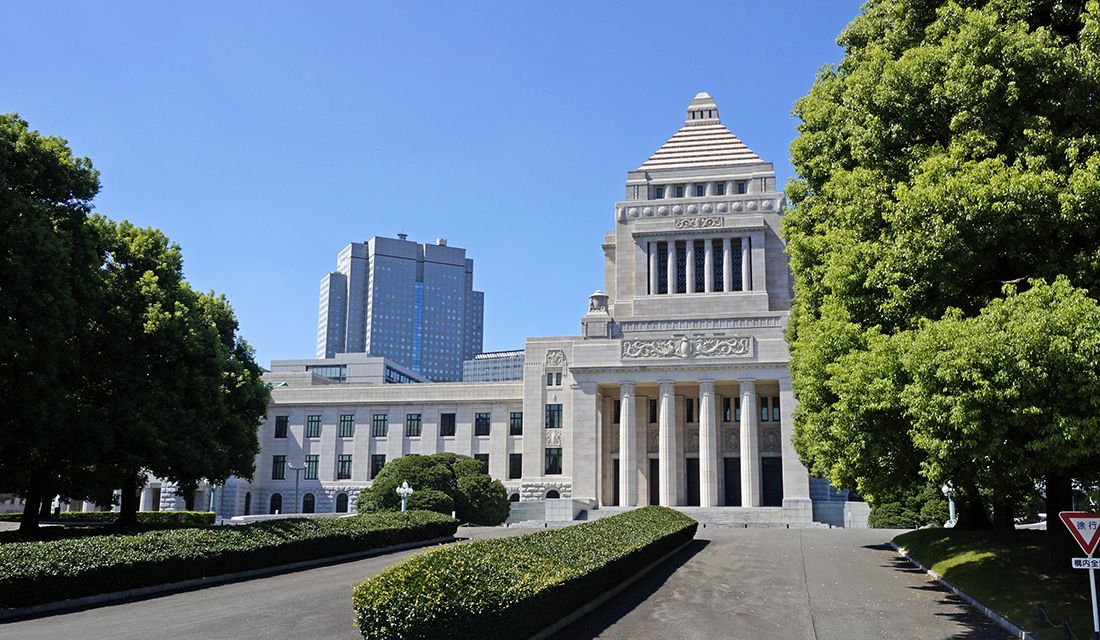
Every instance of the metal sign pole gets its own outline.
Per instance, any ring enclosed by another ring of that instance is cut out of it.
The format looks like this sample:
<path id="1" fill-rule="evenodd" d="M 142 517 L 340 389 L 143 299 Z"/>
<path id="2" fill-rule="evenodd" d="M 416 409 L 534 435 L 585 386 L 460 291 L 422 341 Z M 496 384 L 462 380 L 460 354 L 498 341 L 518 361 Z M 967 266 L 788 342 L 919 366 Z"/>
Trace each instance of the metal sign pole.
<path id="1" fill-rule="evenodd" d="M 1093 640 L 1100 640 L 1100 617 L 1098 617 L 1097 600 L 1094 573 L 1094 569 L 1090 567 L 1092 563 L 1090 562 L 1089 577 L 1092 604 L 1093 624 Z M 1091 560 L 1093 554 L 1089 554 L 1090 561 Z"/>

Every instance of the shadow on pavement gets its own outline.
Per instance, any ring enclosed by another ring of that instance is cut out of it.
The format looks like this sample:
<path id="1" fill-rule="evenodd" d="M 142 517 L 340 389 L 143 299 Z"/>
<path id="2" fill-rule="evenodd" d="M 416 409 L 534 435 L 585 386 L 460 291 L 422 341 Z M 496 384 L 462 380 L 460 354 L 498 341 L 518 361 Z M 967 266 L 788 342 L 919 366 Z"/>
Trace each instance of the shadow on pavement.
<path id="1" fill-rule="evenodd" d="M 585 616 L 551 636 L 550 640 L 575 640 L 595 638 L 636 608 L 660 588 L 674 573 L 708 545 L 709 541 L 696 539 L 681 551 L 660 566 L 654 569 L 607 602 Z"/>

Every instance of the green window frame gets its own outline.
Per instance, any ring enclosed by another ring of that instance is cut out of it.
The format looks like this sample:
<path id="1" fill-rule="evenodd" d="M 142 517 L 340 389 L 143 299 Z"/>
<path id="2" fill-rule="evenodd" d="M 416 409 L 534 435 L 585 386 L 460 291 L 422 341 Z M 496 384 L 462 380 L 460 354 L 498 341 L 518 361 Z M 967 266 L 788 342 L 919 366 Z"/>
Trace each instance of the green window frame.
<path id="1" fill-rule="evenodd" d="M 371 435 L 375 437 L 386 437 L 388 433 L 388 414 L 372 414 L 372 426 Z"/>
<path id="2" fill-rule="evenodd" d="M 319 455 L 315 454 L 310 454 L 305 456 L 304 463 L 304 479 L 309 480 L 318 480 L 319 462 Z"/>
<path id="3" fill-rule="evenodd" d="M 309 415 L 306 422 L 305 437 L 308 438 L 319 438 L 321 435 L 321 425 L 322 415 Z"/>
<path id="4" fill-rule="evenodd" d="M 338 436 L 342 438 L 349 438 L 354 436 L 354 421 L 355 417 L 353 413 L 346 415 L 341 415 L 339 421 L 339 427 Z"/>
<path id="5" fill-rule="evenodd" d="M 420 437 L 422 429 L 422 415 L 418 413 L 416 414 L 406 414 L 405 435 L 407 437 Z"/>

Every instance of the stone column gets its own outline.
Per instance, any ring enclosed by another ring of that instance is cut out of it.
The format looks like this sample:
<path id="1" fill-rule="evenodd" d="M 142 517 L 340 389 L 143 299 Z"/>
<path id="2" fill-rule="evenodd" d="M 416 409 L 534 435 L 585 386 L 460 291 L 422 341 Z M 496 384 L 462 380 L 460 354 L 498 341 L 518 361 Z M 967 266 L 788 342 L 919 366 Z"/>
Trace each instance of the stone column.
<path id="1" fill-rule="evenodd" d="M 611 436 L 618 437 L 614 432 L 612 423 L 613 415 L 613 398 L 604 395 L 601 401 L 600 423 L 602 432 L 604 436 L 601 443 L 600 453 L 601 459 L 601 480 L 602 486 L 600 504 L 605 506 L 614 503 L 614 484 L 620 480 L 614 476 L 614 465 L 611 453 Z"/>
<path id="2" fill-rule="evenodd" d="M 674 383 L 665 381 L 660 383 L 659 388 L 659 472 L 660 476 L 659 495 L 659 501 L 661 506 L 675 506 L 678 501 L 678 479 L 675 398 Z"/>
<path id="3" fill-rule="evenodd" d="M 779 378 L 780 398 L 781 443 L 783 486 L 783 509 L 785 522 L 812 522 L 812 504 L 809 493 L 808 472 L 799 459 L 793 445 L 793 412 L 795 405 L 792 383 L 789 376 Z"/>
<path id="4" fill-rule="evenodd" d="M 740 380 L 741 404 L 740 453 L 741 488 L 742 492 L 742 506 L 749 507 L 760 506 L 760 482 L 758 428 L 757 399 L 755 387 L 755 380 Z"/>
<path id="5" fill-rule="evenodd" d="M 705 253 L 704 258 L 704 289 L 706 293 L 710 293 L 714 291 L 713 274 L 713 240 L 709 238 L 704 240 Z"/>
<path id="6" fill-rule="evenodd" d="M 732 273 L 732 256 L 731 252 L 732 244 L 732 239 L 728 237 L 722 239 L 723 245 L 723 285 L 724 291 L 734 291 L 735 289 L 731 281 Z"/>
<path id="7" fill-rule="evenodd" d="M 633 382 L 622 382 L 620 390 L 620 417 L 619 432 L 620 444 L 619 450 L 620 470 L 620 506 L 637 506 L 637 488 L 638 474 L 636 466 L 635 453 L 636 428 L 635 419 L 635 394 Z"/>
<path id="8" fill-rule="evenodd" d="M 690 294 L 695 292 L 695 279 L 694 256 L 694 240 L 689 238 L 686 242 L 685 274 L 686 286 L 685 292 Z"/>
<path id="9" fill-rule="evenodd" d="M 718 426 L 716 416 L 714 385 L 714 380 L 701 380 L 699 390 L 699 411 L 700 505 L 704 507 L 718 506 Z"/>
<path id="10" fill-rule="evenodd" d="M 667 294 L 675 294 L 677 291 L 676 262 L 676 242 L 672 240 L 666 241 L 667 251 Z"/>
<path id="11" fill-rule="evenodd" d="M 658 243 L 652 240 L 648 245 L 649 284 L 649 295 L 656 295 L 658 292 L 658 284 L 659 280 L 658 275 Z"/>
<path id="12" fill-rule="evenodd" d="M 751 269 L 751 251 L 750 240 L 748 236 L 745 236 L 740 239 L 742 252 L 742 291 L 748 291 L 752 290 Z"/>

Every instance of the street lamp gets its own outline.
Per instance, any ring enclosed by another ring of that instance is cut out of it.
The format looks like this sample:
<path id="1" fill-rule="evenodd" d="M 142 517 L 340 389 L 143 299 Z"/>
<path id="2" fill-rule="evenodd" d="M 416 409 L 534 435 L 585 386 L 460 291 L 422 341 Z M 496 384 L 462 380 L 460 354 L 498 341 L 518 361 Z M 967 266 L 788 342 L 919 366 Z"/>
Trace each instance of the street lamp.
<path id="1" fill-rule="evenodd" d="M 953 497 L 953 489 L 949 481 L 941 487 L 941 491 L 943 494 L 949 501 L 949 519 L 945 526 L 950 527 L 954 527 L 957 521 L 956 514 L 956 506 Z"/>
<path id="2" fill-rule="evenodd" d="M 299 505 L 299 493 L 300 473 L 305 469 L 304 465 L 301 467 L 297 467 L 288 464 L 287 467 L 295 472 L 295 484 L 294 513 L 301 513 Z"/>
<path id="3" fill-rule="evenodd" d="M 407 481 L 403 481 L 401 486 L 397 487 L 396 491 L 401 498 L 401 511 L 406 512 L 407 501 L 408 497 L 415 491 L 408 485 Z"/>

